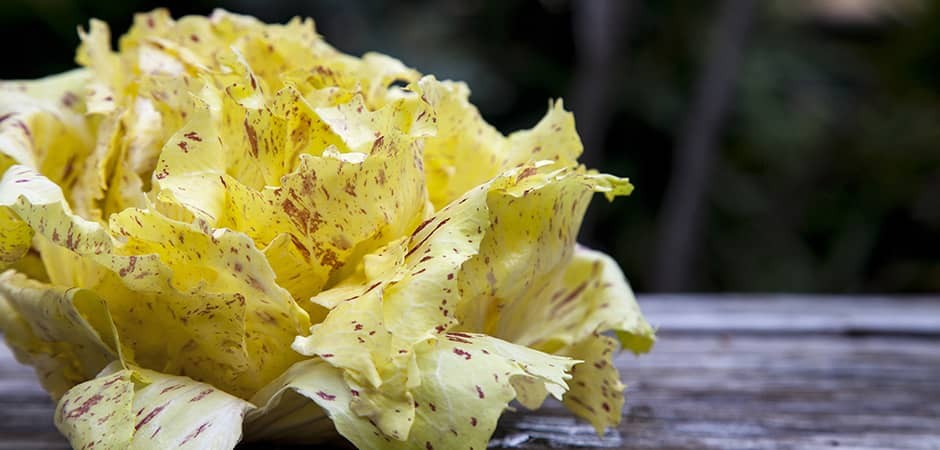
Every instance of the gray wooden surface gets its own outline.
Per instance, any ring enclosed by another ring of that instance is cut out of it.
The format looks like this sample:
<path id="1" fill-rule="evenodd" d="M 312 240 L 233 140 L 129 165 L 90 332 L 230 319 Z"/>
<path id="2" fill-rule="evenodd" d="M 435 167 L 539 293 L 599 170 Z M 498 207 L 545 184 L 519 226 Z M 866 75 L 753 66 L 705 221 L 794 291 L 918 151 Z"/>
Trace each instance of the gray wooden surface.
<path id="1" fill-rule="evenodd" d="M 940 449 L 940 297 L 901 297 L 741 296 L 644 296 L 640 301 L 650 321 L 660 329 L 660 339 L 652 353 L 639 358 L 624 353 L 617 361 L 629 390 L 622 425 L 599 440 L 588 425 L 572 418 L 556 403 L 549 403 L 536 413 L 506 412 L 491 447 L 537 449 L 581 447 L 647 449 L 802 449 L 807 448 Z M 5 347 L 0 352 L 0 449 L 68 448 L 51 425 L 53 407 L 34 380 L 30 370 L 14 363 Z"/>

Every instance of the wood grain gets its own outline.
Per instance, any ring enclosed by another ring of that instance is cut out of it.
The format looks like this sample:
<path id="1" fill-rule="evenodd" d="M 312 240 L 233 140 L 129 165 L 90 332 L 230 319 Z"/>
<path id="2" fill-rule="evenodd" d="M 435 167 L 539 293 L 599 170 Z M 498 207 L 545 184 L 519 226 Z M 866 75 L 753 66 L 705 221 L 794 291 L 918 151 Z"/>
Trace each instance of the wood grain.
<path id="1" fill-rule="evenodd" d="M 629 391 L 622 425 L 599 439 L 588 425 L 571 417 L 557 402 L 548 402 L 539 412 L 506 412 L 490 447 L 537 449 L 582 447 L 645 449 L 803 449 L 807 448 L 912 449 L 940 449 L 940 298 L 888 298 L 781 296 L 646 296 L 640 300 L 651 322 L 660 327 L 660 339 L 652 353 L 638 358 L 625 353 L 616 360 Z M 5 347 L 0 347 L 0 449 L 64 449 L 69 447 L 51 425 L 53 405 L 36 383 L 30 369 L 16 364 Z M 274 448 L 254 444 L 243 449 Z"/>
<path id="2" fill-rule="evenodd" d="M 853 297 L 849 296 L 765 295 L 653 295 L 641 297 L 643 311 L 654 325 L 667 332 L 682 332 L 709 333 L 722 332 L 783 334 L 788 333 L 843 334 L 848 335 L 913 335 L 940 336 L 940 297 L 916 296 L 895 297 L 883 296 Z"/>

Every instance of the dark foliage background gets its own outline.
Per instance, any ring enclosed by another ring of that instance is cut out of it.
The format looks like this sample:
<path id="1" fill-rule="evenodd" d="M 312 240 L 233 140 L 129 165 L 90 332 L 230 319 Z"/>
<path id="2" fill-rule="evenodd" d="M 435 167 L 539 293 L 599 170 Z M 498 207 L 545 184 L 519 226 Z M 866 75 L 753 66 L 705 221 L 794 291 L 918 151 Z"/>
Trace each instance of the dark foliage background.
<path id="1" fill-rule="evenodd" d="M 562 97 L 574 111 L 587 148 L 586 163 L 632 179 L 637 188 L 632 197 L 608 204 L 597 198 L 583 231 L 583 240 L 616 256 L 638 290 L 871 292 L 940 292 L 940 2 L 909 0 L 804 0 L 755 2 L 736 0 L 693 2 L 674 0 L 541 0 L 359 1 L 169 0 L 5 0 L 0 3 L 0 79 L 33 78 L 72 68 L 77 28 L 93 16 L 107 21 L 116 35 L 126 31 L 133 13 L 165 5 L 177 16 L 223 8 L 282 23 L 295 15 L 315 17 L 320 33 L 337 48 L 357 55 L 373 49 L 393 55 L 423 72 L 467 81 L 484 116 L 505 132 L 533 125 L 544 112 L 549 98 Z"/>

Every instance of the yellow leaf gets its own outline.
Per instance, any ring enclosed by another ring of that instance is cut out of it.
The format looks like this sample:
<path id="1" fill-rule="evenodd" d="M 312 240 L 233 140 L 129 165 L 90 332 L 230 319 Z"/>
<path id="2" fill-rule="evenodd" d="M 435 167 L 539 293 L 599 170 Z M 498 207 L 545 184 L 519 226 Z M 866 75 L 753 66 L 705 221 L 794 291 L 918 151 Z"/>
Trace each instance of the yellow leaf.
<path id="1" fill-rule="evenodd" d="M 297 423 L 314 424 L 323 412 L 335 422 L 336 430 L 359 448 L 385 448 L 394 449 L 417 448 L 485 448 L 500 415 L 516 395 L 516 386 L 525 382 L 539 385 L 560 398 L 566 388 L 567 372 L 576 361 L 546 354 L 484 335 L 461 333 L 446 333 L 439 339 L 429 340 L 415 346 L 412 371 L 417 380 L 412 387 L 404 389 L 411 404 L 390 403 L 405 409 L 399 414 L 387 409 L 387 391 L 355 383 L 328 358 L 300 362 L 289 370 L 284 376 L 261 391 L 252 401 L 263 407 L 249 419 L 248 431 L 257 430 L 265 437 L 276 438 L 289 431 L 301 433 L 300 441 L 315 442 L 315 437 Z M 294 423 L 278 412 L 282 399 L 292 397 L 285 406 L 300 407 L 303 403 L 293 396 L 302 396 L 316 403 L 321 410 L 306 408 Z M 376 413 L 405 418 L 402 428 L 384 426 Z M 264 423 L 266 414 L 270 414 L 281 419 Z M 252 419 L 262 421 L 264 428 L 251 424 Z"/>
<path id="2" fill-rule="evenodd" d="M 592 335 L 558 353 L 584 361 L 572 369 L 573 378 L 570 383 L 570 390 L 564 395 L 564 405 L 575 414 L 591 422 L 597 434 L 601 437 L 607 427 L 619 425 L 621 418 L 621 410 L 624 403 L 623 388 L 617 368 L 613 364 L 613 358 L 616 354 L 617 342 L 611 338 L 599 335 Z"/>
<path id="3" fill-rule="evenodd" d="M 147 210 L 128 209 L 112 216 L 108 228 L 73 215 L 63 201 L 61 191 L 46 178 L 22 166 L 13 166 L 0 182 L 0 204 L 13 210 L 18 217 L 12 220 L 25 222 L 45 240 L 41 251 L 51 248 L 47 266 L 52 282 L 91 289 L 104 298 L 115 318 L 121 338 L 132 360 L 178 373 L 186 373 L 230 390 L 247 395 L 273 379 L 299 359 L 298 355 L 283 351 L 295 336 L 309 328 L 308 316 L 285 290 L 274 282 L 275 274 L 254 242 L 242 233 L 179 222 Z M 63 269 L 55 269 L 54 256 L 60 256 Z"/>
<path id="4" fill-rule="evenodd" d="M 123 369 L 118 365 L 110 365 L 98 377 L 70 389 L 58 403 L 55 414 L 55 425 L 69 440 L 73 448 L 138 449 L 232 449 L 241 437 L 242 419 L 252 404 L 210 386 L 182 376 L 174 376 L 135 367 Z"/>
<path id="5" fill-rule="evenodd" d="M 532 129 L 514 133 L 507 138 L 483 120 L 476 108 L 468 101 L 469 89 L 465 84 L 448 81 L 439 82 L 431 75 L 422 79 L 413 87 L 433 109 L 436 116 L 437 133 L 425 141 L 425 160 L 430 196 L 436 207 L 442 207 L 472 188 L 489 180 L 506 170 L 519 167 L 542 160 L 551 160 L 564 167 L 577 165 L 576 159 L 582 151 L 582 146 L 575 129 L 573 115 L 565 111 L 560 101 L 549 105 L 549 113 Z"/>
<path id="6" fill-rule="evenodd" d="M 502 315 L 497 329 L 511 334 L 514 341 L 527 343 L 533 347 L 552 352 L 581 341 L 593 334 L 612 330 L 622 336 L 621 341 L 624 347 L 636 353 L 647 352 L 655 340 L 653 329 L 644 319 L 630 287 L 614 260 L 602 253 L 579 246 L 574 249 L 573 257 L 540 295 L 529 298 L 525 307 L 527 314 Z"/>
<path id="7" fill-rule="evenodd" d="M 63 289 L 33 281 L 18 273 L 8 271 L 0 275 L 0 327 L 8 344 L 12 347 L 19 361 L 34 366 L 43 386 L 54 398 L 58 398 L 75 385 L 93 377 L 112 361 L 121 360 L 121 351 L 116 330 L 105 302 L 92 291 L 81 289 Z"/>

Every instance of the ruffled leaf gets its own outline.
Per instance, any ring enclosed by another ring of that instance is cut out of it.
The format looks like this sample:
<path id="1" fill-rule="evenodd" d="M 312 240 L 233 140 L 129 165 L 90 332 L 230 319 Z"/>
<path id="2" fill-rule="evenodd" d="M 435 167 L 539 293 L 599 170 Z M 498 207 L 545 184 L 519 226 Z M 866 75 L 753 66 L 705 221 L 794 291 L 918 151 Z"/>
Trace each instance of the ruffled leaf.
<path id="1" fill-rule="evenodd" d="M 74 387 L 63 396 L 56 409 L 55 422 L 58 429 L 67 437 L 74 448 L 137 449 L 161 449 L 172 448 L 195 449 L 232 449 L 241 437 L 242 421 L 245 413 L 253 406 L 247 402 L 210 386 L 185 377 L 168 375 L 140 368 L 123 369 L 117 365 L 112 365 L 96 378 Z"/>
<path id="2" fill-rule="evenodd" d="M 501 316 L 502 329 L 513 330 L 515 340 L 526 342 L 546 351 L 552 351 L 581 341 L 596 333 L 616 331 L 623 347 L 637 354 L 646 352 L 651 348 L 655 339 L 653 329 L 644 319 L 630 287 L 616 263 L 612 258 L 600 252 L 577 246 L 572 258 L 560 272 L 558 277 L 543 294 L 532 299 L 527 306 L 529 316 Z"/>
<path id="3" fill-rule="evenodd" d="M 601 437 L 607 427 L 619 425 L 621 418 L 621 412 L 624 402 L 623 387 L 618 369 L 613 365 L 613 359 L 617 352 L 617 343 L 614 339 L 600 335 L 592 335 L 558 352 L 585 362 L 572 368 L 572 378 L 569 391 L 564 395 L 564 405 L 575 414 L 589 421 L 594 427 L 597 434 Z"/>
<path id="4" fill-rule="evenodd" d="M 0 82 L 0 174 L 15 164 L 25 165 L 40 171 L 57 184 L 65 188 L 66 193 L 80 175 L 82 163 L 88 154 L 93 140 L 92 134 L 83 116 L 85 106 L 81 96 L 90 74 L 84 70 L 76 70 L 34 81 Z"/>
<path id="5" fill-rule="evenodd" d="M 50 266 L 57 264 L 54 255 L 62 258 L 63 267 L 50 272 L 53 282 L 92 289 L 104 298 L 114 316 L 122 341 L 132 360 L 175 373 L 185 373 L 241 393 L 249 394 L 276 377 L 300 358 L 296 354 L 280 351 L 309 326 L 309 318 L 288 293 L 274 282 L 275 274 L 251 239 L 243 234 L 222 229 L 217 230 L 171 220 L 151 211 L 130 209 L 112 216 L 109 228 L 73 215 L 63 200 L 61 190 L 47 179 L 21 166 L 13 166 L 0 182 L 0 204 L 13 210 L 18 218 L 12 220 L 25 222 L 44 239 Z"/>
<path id="6" fill-rule="evenodd" d="M 224 120 L 213 119 L 212 115 L 227 114 L 225 108 L 242 108 L 234 104 L 197 112 L 194 118 L 171 138 L 163 150 L 154 176 L 164 213 L 173 215 L 173 205 L 214 226 L 242 230 L 263 248 L 282 285 L 298 298 L 313 296 L 348 263 L 414 228 L 424 215 L 426 200 L 421 155 L 422 120 L 415 119 L 417 99 L 404 100 L 374 113 L 365 109 L 359 96 L 348 103 L 312 112 L 302 99 L 287 91 L 279 93 L 273 110 L 247 111 L 236 132 L 225 132 Z M 238 175 L 247 167 L 255 174 L 260 166 L 267 187 L 252 187 L 258 183 Z M 363 142 L 354 130 L 365 130 L 367 140 Z M 248 149 L 248 154 L 239 156 L 238 149 Z M 333 143 L 349 152 L 339 153 Z"/>
<path id="7" fill-rule="evenodd" d="M 379 414 L 384 412 L 389 398 L 381 390 L 359 385 L 349 373 L 333 366 L 329 358 L 312 360 L 299 363 L 277 382 L 253 399 L 258 405 L 267 405 L 259 417 L 264 417 L 265 409 L 277 410 L 281 398 L 291 392 L 312 400 L 333 420 L 339 433 L 360 448 L 477 448 L 484 449 L 499 417 L 516 394 L 515 386 L 525 383 L 542 385 L 543 389 L 560 397 L 566 389 L 567 372 L 576 361 L 543 353 L 483 335 L 463 333 L 446 333 L 439 339 L 429 340 L 414 346 L 412 373 L 415 379 L 413 385 L 405 390 L 410 404 L 394 404 L 410 412 L 396 416 L 407 418 L 403 427 L 389 429 L 382 425 Z M 308 410 L 305 423 L 316 423 L 317 410 Z M 283 430 L 303 430 L 285 418 Z M 265 422 L 266 429 L 277 429 L 281 426 L 277 423 Z"/>
<path id="8" fill-rule="evenodd" d="M 548 289 L 558 280 L 573 256 L 575 240 L 584 212 L 594 192 L 618 195 L 629 193 L 632 186 L 625 180 L 612 177 L 603 177 L 577 169 L 545 163 L 527 166 L 507 172 L 501 184 L 495 184 L 487 199 L 491 220 L 478 254 L 462 266 L 459 277 L 462 299 L 458 313 L 462 329 L 481 332 L 525 345 L 537 343 L 535 339 L 523 339 L 525 332 L 534 326 L 533 314 L 541 314 Z"/>
<path id="9" fill-rule="evenodd" d="M 463 83 L 447 81 L 439 82 L 432 76 L 426 76 L 413 88 L 431 105 L 436 116 L 436 134 L 425 141 L 425 161 L 431 200 L 438 208 L 446 205 L 474 187 L 486 182 L 506 170 L 543 160 L 553 160 L 563 166 L 574 166 L 583 148 L 574 126 L 573 114 L 564 110 L 561 102 L 550 104 L 548 113 L 533 129 L 513 133 L 508 138 L 484 121 L 476 108 L 469 101 L 469 88 Z"/>
<path id="10" fill-rule="evenodd" d="M 18 273 L 8 271 L 0 275 L 0 328 L 19 361 L 34 367 L 42 385 L 54 398 L 58 398 L 75 385 L 94 376 L 107 365 L 113 361 L 121 359 L 121 352 L 115 327 L 105 302 L 92 291 L 81 289 L 63 289 L 33 281 Z"/>

